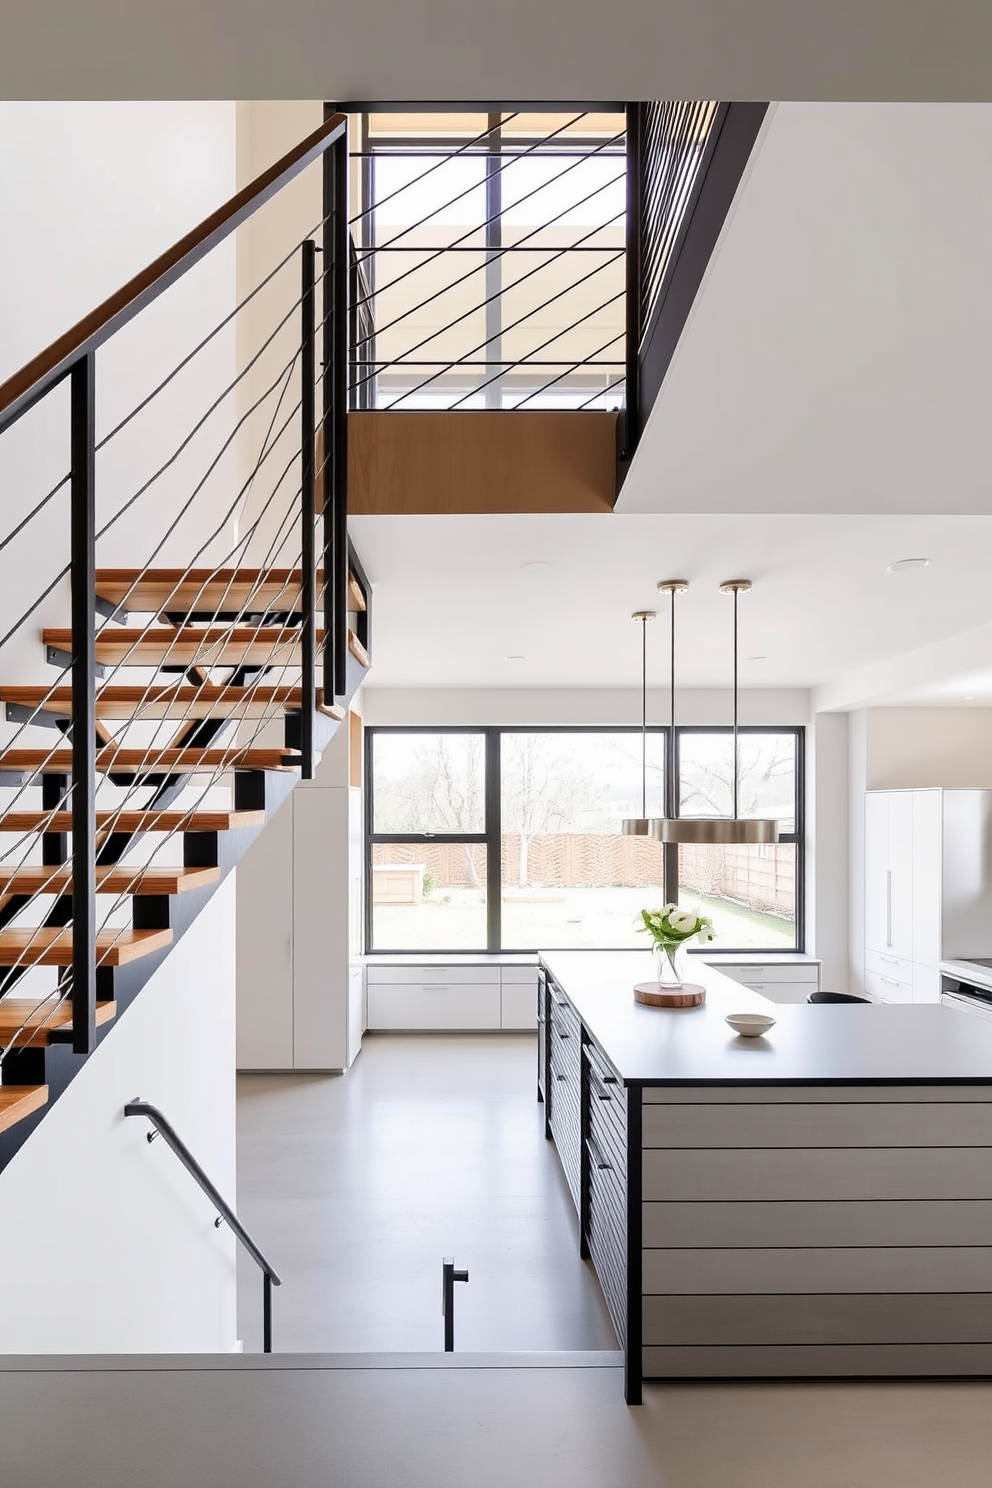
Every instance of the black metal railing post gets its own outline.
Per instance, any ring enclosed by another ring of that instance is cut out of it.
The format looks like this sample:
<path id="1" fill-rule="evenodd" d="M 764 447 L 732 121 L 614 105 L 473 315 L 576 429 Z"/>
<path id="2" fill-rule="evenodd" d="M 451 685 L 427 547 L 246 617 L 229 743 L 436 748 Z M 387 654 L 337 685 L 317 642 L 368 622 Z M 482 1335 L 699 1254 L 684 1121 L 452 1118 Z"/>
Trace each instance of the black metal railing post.
<path id="1" fill-rule="evenodd" d="M 324 580 L 322 612 L 323 625 L 322 682 L 325 704 L 333 703 L 335 696 L 334 635 L 335 624 L 333 572 L 333 478 L 335 329 L 333 323 L 334 281 L 334 238 L 333 207 L 335 195 L 335 162 L 333 150 L 327 149 L 322 158 L 322 265 L 321 352 L 322 366 L 321 389 L 321 490 L 322 494 L 321 557 Z M 325 106 L 325 115 L 329 117 L 329 109 Z"/>
<path id="2" fill-rule="evenodd" d="M 316 244 L 309 238 L 301 244 L 301 332 L 302 336 L 301 369 L 302 384 L 301 407 L 301 692 L 300 745 L 302 757 L 302 779 L 312 779 L 314 772 L 314 727 L 316 708 L 316 555 L 315 551 L 316 421 L 315 270 Z"/>
<path id="3" fill-rule="evenodd" d="M 71 684 L 72 958 L 71 997 L 74 1053 L 90 1054 L 96 1046 L 96 715 L 95 692 L 96 576 L 95 459 L 96 437 L 95 394 L 95 351 L 89 350 L 72 367 L 70 374 L 70 437 L 71 457 L 70 564 L 72 649 Z"/>
<path id="4" fill-rule="evenodd" d="M 272 1353 L 272 1278 L 268 1272 L 263 1272 L 263 1353 Z"/>
<path id="5" fill-rule="evenodd" d="M 445 1256 L 442 1265 L 442 1309 L 444 1329 L 444 1352 L 454 1351 L 454 1283 L 459 1282 L 469 1282 L 469 1274 L 467 1270 L 456 1270 L 453 1257 Z"/>
<path id="6" fill-rule="evenodd" d="M 641 294 L 641 265 L 640 258 L 642 203 L 642 170 L 641 147 L 643 105 L 628 103 L 626 111 L 626 194 L 625 255 L 626 337 L 624 423 L 621 458 L 629 460 L 633 455 L 640 433 L 640 394 L 639 381 L 641 322 L 640 306 Z"/>
<path id="7" fill-rule="evenodd" d="M 325 568 L 325 583 L 331 585 L 334 620 L 333 647 L 333 696 L 345 695 L 347 685 L 347 615 L 348 595 L 347 508 L 347 439 L 349 332 L 350 235 L 348 219 L 348 184 L 349 156 L 346 132 L 334 142 L 327 153 L 332 158 L 333 192 L 331 223 L 331 282 L 332 382 L 331 521 L 332 567 L 330 577 Z"/>

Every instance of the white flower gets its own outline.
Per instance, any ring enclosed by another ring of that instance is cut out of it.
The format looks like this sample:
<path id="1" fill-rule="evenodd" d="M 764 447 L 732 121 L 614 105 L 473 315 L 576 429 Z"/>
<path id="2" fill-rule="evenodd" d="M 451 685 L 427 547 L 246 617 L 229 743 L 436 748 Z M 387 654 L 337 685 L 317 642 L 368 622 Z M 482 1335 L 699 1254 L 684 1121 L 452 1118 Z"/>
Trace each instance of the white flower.
<path id="1" fill-rule="evenodd" d="M 653 914 L 649 916 L 650 923 L 656 928 L 661 928 L 663 923 L 663 918 L 661 914 Z"/>
<path id="2" fill-rule="evenodd" d="M 689 911 L 674 909 L 669 916 L 669 923 L 674 930 L 684 934 L 690 934 L 697 929 L 697 916 Z"/>
<path id="3" fill-rule="evenodd" d="M 700 944 L 711 944 L 715 939 L 715 935 L 711 929 L 703 928 L 699 933 L 698 937 Z"/>

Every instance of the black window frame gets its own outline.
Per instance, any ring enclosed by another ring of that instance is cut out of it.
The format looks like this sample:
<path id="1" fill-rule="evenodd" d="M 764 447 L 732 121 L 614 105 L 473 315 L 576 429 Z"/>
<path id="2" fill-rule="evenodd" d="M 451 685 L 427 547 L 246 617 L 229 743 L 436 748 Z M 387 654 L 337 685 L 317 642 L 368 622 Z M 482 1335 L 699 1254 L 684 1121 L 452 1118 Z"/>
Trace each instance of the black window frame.
<path id="1" fill-rule="evenodd" d="M 546 946 L 505 948 L 500 944 L 502 876 L 501 871 L 501 739 L 506 734 L 641 734 L 637 725 L 430 725 L 367 725 L 364 733 L 364 953 L 367 957 L 390 956 L 524 955 L 536 950 L 575 949 Z M 469 948 L 373 947 L 372 867 L 373 848 L 380 845 L 417 843 L 484 844 L 486 857 L 486 946 Z M 442 734 L 481 735 L 485 741 L 483 833 L 378 833 L 374 831 L 374 739 L 379 734 L 433 735 Z M 719 945 L 706 953 L 724 955 L 760 953 L 764 958 L 804 954 L 806 941 L 805 800 L 805 725 L 747 725 L 739 728 L 740 736 L 791 735 L 795 738 L 795 829 L 780 836 L 780 842 L 796 846 L 796 898 L 795 945 L 787 947 L 738 947 Z M 724 725 L 677 725 L 674 734 L 668 725 L 649 725 L 647 732 L 665 738 L 665 811 L 668 816 L 678 815 L 679 793 L 680 738 L 688 734 L 733 734 L 732 727 Z M 678 844 L 665 844 L 663 862 L 665 898 L 677 898 L 678 874 Z M 628 949 L 603 946 L 597 950 Z M 673 883 L 677 893 L 668 894 Z"/>

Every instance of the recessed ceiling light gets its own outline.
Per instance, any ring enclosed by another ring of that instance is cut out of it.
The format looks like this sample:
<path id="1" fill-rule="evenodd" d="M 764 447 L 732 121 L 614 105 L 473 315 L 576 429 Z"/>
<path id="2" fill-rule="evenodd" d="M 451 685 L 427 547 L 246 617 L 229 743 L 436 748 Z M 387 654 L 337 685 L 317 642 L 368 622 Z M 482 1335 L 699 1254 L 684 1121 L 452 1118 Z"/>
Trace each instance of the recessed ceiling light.
<path id="1" fill-rule="evenodd" d="M 522 563 L 520 566 L 523 571 L 533 572 L 552 569 L 554 565 L 551 561 L 543 560 L 535 560 Z"/>
<path id="2" fill-rule="evenodd" d="M 526 658 L 522 655 L 512 654 L 510 655 L 506 655 L 504 659 L 508 662 L 523 662 Z"/>
<path id="3" fill-rule="evenodd" d="M 930 559 L 926 558 L 907 558 L 895 561 L 887 566 L 887 572 L 897 574 L 921 570 L 929 566 Z"/>
<path id="4" fill-rule="evenodd" d="M 756 654 L 746 658 L 747 661 L 759 661 L 767 659 L 767 656 L 764 654 Z"/>
<path id="5" fill-rule="evenodd" d="M 972 694 L 970 695 L 964 695 L 963 700 L 966 701 L 972 701 L 976 700 L 976 695 Z"/>

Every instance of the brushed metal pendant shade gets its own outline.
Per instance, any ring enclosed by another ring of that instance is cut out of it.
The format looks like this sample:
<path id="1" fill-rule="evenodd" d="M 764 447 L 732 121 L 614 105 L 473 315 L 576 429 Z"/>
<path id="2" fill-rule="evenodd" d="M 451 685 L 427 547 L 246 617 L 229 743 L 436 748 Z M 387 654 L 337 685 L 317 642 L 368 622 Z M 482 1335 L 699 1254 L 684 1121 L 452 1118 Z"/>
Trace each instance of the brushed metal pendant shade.
<path id="1" fill-rule="evenodd" d="M 642 709 L 641 729 L 642 739 L 642 757 L 641 766 L 642 784 L 640 817 L 625 818 L 622 823 L 622 835 L 627 836 L 645 838 L 653 838 L 655 821 L 646 816 L 646 753 L 647 731 L 646 719 L 647 695 L 646 642 L 647 624 L 656 619 L 656 611 L 639 611 L 633 613 L 631 617 L 635 622 L 640 622 L 642 629 L 642 685 L 641 689 Z"/>

